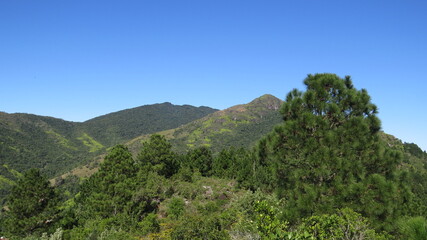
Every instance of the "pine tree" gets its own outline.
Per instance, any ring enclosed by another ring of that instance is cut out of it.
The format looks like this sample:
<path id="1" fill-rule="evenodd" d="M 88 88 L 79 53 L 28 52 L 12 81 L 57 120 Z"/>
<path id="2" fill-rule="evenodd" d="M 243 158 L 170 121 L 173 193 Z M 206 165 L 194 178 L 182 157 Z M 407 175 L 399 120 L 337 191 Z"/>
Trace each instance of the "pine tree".
<path id="1" fill-rule="evenodd" d="M 57 207 L 59 196 L 46 177 L 42 175 L 38 169 L 31 169 L 26 171 L 13 188 L 8 198 L 6 216 L 4 227 L 5 231 L 18 236 L 30 235 L 36 233 L 41 233 L 49 231 L 56 219 Z"/>
<path id="2" fill-rule="evenodd" d="M 213 159 L 212 166 L 212 171 L 214 176 L 226 178 L 231 178 L 235 177 L 237 169 L 235 167 L 237 161 L 236 158 L 235 150 L 232 146 L 231 148 L 221 150 L 217 156 Z"/>
<path id="3" fill-rule="evenodd" d="M 187 166 L 194 170 L 198 169 L 202 176 L 210 176 L 212 173 L 212 169 L 213 159 L 212 152 L 209 148 L 205 146 L 203 146 L 190 150 L 187 154 L 186 159 L 186 163 L 183 164 Z"/>
<path id="4" fill-rule="evenodd" d="M 155 134 L 151 136 L 149 140 L 143 143 L 143 147 L 137 157 L 137 162 L 141 168 L 147 167 L 151 170 L 156 172 L 160 175 L 164 176 L 169 177 L 178 171 L 177 156 L 172 150 L 172 146 L 166 139 L 164 136 Z"/>
<path id="5" fill-rule="evenodd" d="M 259 158 L 260 165 L 273 166 L 278 195 L 286 199 L 287 205 L 285 212 L 288 218 L 292 220 L 318 213 L 332 213 L 334 209 L 348 206 L 364 214 L 379 223 L 388 220 L 397 214 L 398 205 L 404 201 L 397 178 L 397 165 L 401 159 L 401 155 L 384 147 L 378 136 L 381 125 L 377 115 L 377 107 L 372 103 L 366 89 L 358 90 L 354 88 L 351 80 L 348 76 L 342 79 L 333 74 L 316 74 L 307 76 L 304 82 L 307 88 L 305 93 L 295 90 L 289 93 L 281 109 L 284 122 L 275 128 L 273 132 L 260 142 Z"/>
<path id="6" fill-rule="evenodd" d="M 122 214 L 126 214 L 130 215 L 134 214 L 135 208 L 134 204 L 131 200 L 137 185 L 136 177 L 138 172 L 136 165 L 128 148 L 122 145 L 117 145 L 108 153 L 100 167 L 99 171 L 93 175 L 82 184 L 81 191 L 76 200 L 80 206 L 79 217 L 83 219 L 104 218 L 113 218 Z"/>

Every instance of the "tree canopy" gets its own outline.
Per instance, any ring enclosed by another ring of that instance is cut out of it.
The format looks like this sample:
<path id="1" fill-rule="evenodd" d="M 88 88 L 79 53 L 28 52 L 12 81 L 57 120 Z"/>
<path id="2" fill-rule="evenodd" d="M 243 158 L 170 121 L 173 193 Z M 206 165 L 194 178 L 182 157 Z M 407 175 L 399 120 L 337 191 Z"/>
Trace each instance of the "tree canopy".
<path id="1" fill-rule="evenodd" d="M 147 167 L 153 170 L 161 175 L 170 177 L 176 172 L 177 168 L 176 154 L 172 150 L 172 146 L 163 135 L 153 134 L 148 141 L 144 142 L 141 150 L 137 157 L 138 164 L 142 167 Z"/>
<path id="2" fill-rule="evenodd" d="M 302 92 L 295 89 L 288 94 L 281 110 L 284 122 L 276 127 L 273 132 L 260 142 L 259 149 L 261 161 L 268 165 L 274 165 L 274 174 L 279 196 L 285 198 L 288 204 L 285 211 L 288 218 L 292 219 L 309 216 L 316 213 L 332 213 L 336 207 L 351 207 L 374 219 L 378 222 L 388 220 L 395 215 L 398 206 L 404 202 L 402 191 L 399 184 L 397 165 L 401 158 L 400 154 L 384 147 L 378 136 L 381 125 L 377 115 L 377 107 L 373 104 L 366 90 L 357 90 L 353 85 L 351 79 L 348 75 L 343 79 L 333 74 L 317 74 L 309 75 L 304 81 L 306 91 Z"/>
<path id="3" fill-rule="evenodd" d="M 30 169 L 24 173 L 22 177 L 18 180 L 16 184 L 12 189 L 8 199 L 7 205 L 8 209 L 4 223 L 5 231 L 22 237 L 28 234 L 46 232 L 50 230 L 51 225 L 54 221 L 55 215 L 57 211 L 57 206 L 59 198 L 53 187 L 51 187 L 49 182 L 46 177 L 42 175 L 38 169 Z"/>

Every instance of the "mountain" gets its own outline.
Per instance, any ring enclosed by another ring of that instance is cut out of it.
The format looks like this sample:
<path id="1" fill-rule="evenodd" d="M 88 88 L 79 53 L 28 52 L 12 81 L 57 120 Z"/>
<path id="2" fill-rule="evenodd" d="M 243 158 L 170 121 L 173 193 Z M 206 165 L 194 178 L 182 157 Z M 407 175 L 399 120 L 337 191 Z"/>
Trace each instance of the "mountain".
<path id="1" fill-rule="evenodd" d="M 23 171 L 32 167 L 43 169 L 46 174 L 52 176 L 85 160 L 101 153 L 107 148 L 119 143 L 124 142 L 142 134 L 148 134 L 176 127 L 202 117 L 217 110 L 207 107 L 179 106 L 167 103 L 143 106 L 112 113 L 92 119 L 82 123 L 71 122 L 60 119 L 29 114 L 9 114 L 0 112 L 0 156 L 1 162 L 18 171 Z"/>
<path id="2" fill-rule="evenodd" d="M 158 132 L 159 134 L 164 135 L 169 139 L 176 150 L 182 152 L 187 149 L 199 146 L 208 146 L 215 152 L 227 147 L 249 147 L 256 143 L 260 138 L 272 130 L 274 126 L 282 121 L 281 115 L 278 111 L 283 102 L 279 99 L 271 95 L 266 94 L 254 100 L 247 104 L 237 105 L 224 110 L 212 113 L 204 117 L 174 129 Z M 142 142 L 148 138 L 147 134 L 134 139 L 128 143 L 130 149 L 136 152 L 140 149 Z"/>
<path id="3" fill-rule="evenodd" d="M 163 135 L 171 142 L 175 151 L 183 153 L 189 149 L 201 146 L 209 146 L 213 152 L 217 152 L 225 148 L 232 147 L 241 147 L 248 148 L 254 145 L 263 136 L 272 130 L 274 126 L 282 121 L 279 111 L 283 101 L 271 95 L 267 94 L 253 100 L 247 104 L 237 105 L 224 110 L 214 112 L 203 117 L 178 127 L 156 132 L 154 133 Z M 63 175 L 62 178 L 72 175 L 82 177 L 86 177 L 94 173 L 97 169 L 98 164 L 103 160 L 104 154 L 98 156 L 91 162 L 85 165 L 82 165 Z M 135 156 L 138 154 L 144 141 L 148 139 L 152 133 L 143 134 L 125 143 Z"/>
<path id="4" fill-rule="evenodd" d="M 104 145 L 111 146 L 127 141 L 143 134 L 148 134 L 175 128 L 192 121 L 203 117 L 209 114 L 217 111 L 218 110 L 207 107 L 196 107 L 188 105 L 177 106 L 167 102 L 166 103 L 149 105 L 124 110 L 97 117 L 83 123 L 78 127 Z"/>
<path id="5" fill-rule="evenodd" d="M 12 114 L 0 112 L 0 201 L 5 190 L 11 186 L 15 178 L 10 171 L 21 172 L 31 168 L 38 168 L 49 177 L 53 177 L 87 163 L 95 157 L 105 152 L 108 147 L 124 142 L 142 134 L 148 134 L 176 127 L 205 116 L 218 110 L 206 107 L 180 106 L 167 103 L 143 106 L 112 113 L 92 119 L 82 123 L 71 122 L 55 118 L 22 113 Z"/>
<path id="6" fill-rule="evenodd" d="M 68 167 L 73 167 L 86 153 L 95 152 L 104 147 L 89 136 L 77 131 L 77 123 L 65 121 L 60 119 L 29 114 L 12 114 L 0 113 L 0 153 L 1 165 L 6 164 L 10 168 L 21 172 L 32 167 L 42 169 L 47 174 L 51 176 L 55 174 L 58 170 Z"/>
<path id="7" fill-rule="evenodd" d="M 76 131 L 77 123 L 70 122 L 59 119 L 28 114 L 12 114 L 0 113 L 0 202 L 14 183 L 18 172 L 22 172 L 30 168 L 40 168 L 47 176 L 52 176 L 77 166 L 98 153 L 104 147 L 91 138 Z"/>

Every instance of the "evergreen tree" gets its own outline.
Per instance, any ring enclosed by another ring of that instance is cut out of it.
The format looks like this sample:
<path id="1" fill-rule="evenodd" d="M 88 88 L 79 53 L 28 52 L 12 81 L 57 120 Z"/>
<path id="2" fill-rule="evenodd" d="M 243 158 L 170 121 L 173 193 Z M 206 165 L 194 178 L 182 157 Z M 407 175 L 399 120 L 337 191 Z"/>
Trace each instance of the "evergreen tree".
<path id="1" fill-rule="evenodd" d="M 279 196 L 285 198 L 287 202 L 285 213 L 289 219 L 294 220 L 301 217 L 309 216 L 315 213 L 332 213 L 334 209 L 348 206 L 366 215 L 378 223 L 388 221 L 398 214 L 397 209 L 405 200 L 403 192 L 397 178 L 397 165 L 401 159 L 401 155 L 384 147 L 377 134 L 381 127 L 377 115 L 377 107 L 371 103 L 370 98 L 366 90 L 358 90 L 353 87 L 350 77 L 340 78 L 333 74 L 308 75 L 304 82 L 307 88 L 305 93 L 295 90 L 289 93 L 281 110 L 284 122 L 275 128 L 273 132 L 260 142 L 258 161 L 260 165 L 273 166 L 276 184 Z"/>
<path id="2" fill-rule="evenodd" d="M 191 150 L 187 153 L 186 161 L 185 165 L 189 167 L 194 170 L 198 169 L 202 176 L 210 176 L 212 173 L 212 168 L 213 158 L 211 150 L 207 147 L 206 146 L 202 146 Z"/>
<path id="3" fill-rule="evenodd" d="M 151 170 L 156 172 L 161 175 L 169 177 L 178 171 L 177 156 L 172 150 L 172 146 L 166 139 L 163 135 L 153 134 L 148 141 L 144 142 L 141 151 L 137 157 L 138 164 L 143 168 L 147 167 Z"/>
<path id="4" fill-rule="evenodd" d="M 231 178 L 235 177 L 235 171 L 238 169 L 235 169 L 236 161 L 237 163 L 235 151 L 234 147 L 229 149 L 224 149 L 221 151 L 219 153 L 213 160 L 212 167 L 213 175 L 217 176 L 218 177 Z"/>
<path id="5" fill-rule="evenodd" d="M 8 198 L 6 216 L 3 228 L 5 232 L 22 237 L 26 235 L 30 235 L 38 232 L 38 234 L 49 231 L 56 219 L 57 208 L 56 208 L 59 198 L 57 193 L 51 185 L 46 177 L 42 175 L 38 169 L 31 169 L 26 171 L 13 188 Z"/>
<path id="6" fill-rule="evenodd" d="M 118 218 L 123 214 L 127 216 L 129 221 L 133 221 L 139 217 L 140 206 L 131 200 L 137 185 L 136 178 L 138 172 L 136 165 L 128 148 L 122 145 L 118 145 L 113 148 L 105 158 L 98 172 L 93 175 L 82 184 L 81 191 L 77 198 L 77 201 L 80 207 L 79 218 L 83 219 L 104 218 Z M 120 224 L 126 224 L 125 221 Z"/>
<path id="7" fill-rule="evenodd" d="M 221 150 L 213 159 L 212 166 L 212 174 L 217 177 L 232 179 L 238 180 L 240 186 L 246 188 L 250 188 L 254 191 L 259 184 L 254 183 L 254 176 L 257 170 L 254 165 L 255 161 L 253 151 L 249 151 L 243 148 L 238 148 L 230 147 L 230 148 Z"/>

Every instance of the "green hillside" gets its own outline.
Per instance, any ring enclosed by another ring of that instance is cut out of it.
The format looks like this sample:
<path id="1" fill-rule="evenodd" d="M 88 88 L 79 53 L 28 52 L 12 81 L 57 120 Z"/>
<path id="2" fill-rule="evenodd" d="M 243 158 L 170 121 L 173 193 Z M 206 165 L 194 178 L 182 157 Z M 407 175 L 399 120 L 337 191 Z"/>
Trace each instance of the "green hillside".
<path id="1" fill-rule="evenodd" d="M 0 113 L 0 164 L 0 177 L 2 184 L 0 191 L 0 201 L 5 196 L 16 177 L 10 171 L 22 172 L 31 168 L 38 168 L 44 173 L 51 177 L 66 171 L 84 163 L 95 155 L 100 153 L 100 151 L 90 153 L 90 147 L 78 138 L 83 137 L 83 133 L 76 131 L 77 123 L 70 122 L 59 119 L 26 114 L 12 114 Z"/>
<path id="2" fill-rule="evenodd" d="M 274 96 L 266 94 L 254 100 L 247 104 L 237 105 L 224 110 L 213 113 L 177 128 L 165 131 L 159 132 L 159 134 L 164 135 L 170 140 L 175 150 L 181 152 L 201 146 L 208 146 L 212 151 L 217 152 L 225 148 L 232 147 L 248 147 L 252 146 L 264 135 L 270 131 L 274 126 L 282 121 L 279 111 L 282 101 Z M 148 138 L 148 134 L 132 140 L 129 144 L 130 148 L 135 150 L 140 148 L 142 142 Z"/>
<path id="3" fill-rule="evenodd" d="M 91 119 L 79 125 L 79 130 L 80 129 L 92 136 L 98 141 L 107 146 L 110 146 L 127 141 L 143 134 L 149 134 L 168 129 L 176 128 L 182 125 L 203 117 L 218 110 L 207 107 L 196 107 L 188 105 L 184 105 L 180 106 L 169 103 L 158 104 L 148 105 L 116 112 Z"/>
<path id="4" fill-rule="evenodd" d="M 183 153 L 201 146 L 207 146 L 215 153 L 230 147 L 243 148 L 254 146 L 259 139 L 270 131 L 274 126 L 282 121 L 281 116 L 278 110 L 283 102 L 279 99 L 271 95 L 267 94 L 253 100 L 247 104 L 237 105 L 224 110 L 214 112 L 201 118 L 183 125 L 179 127 L 156 132 L 157 134 L 164 135 L 171 143 L 175 151 Z M 102 154 L 89 163 L 73 169 L 61 177 L 72 175 L 80 177 L 87 177 L 91 175 L 96 171 L 99 164 L 103 159 L 106 154 Z M 139 134 L 141 135 L 127 142 L 126 144 L 133 154 L 137 155 L 143 144 L 152 134 Z M 170 104 L 166 103 L 151 107 L 167 106 Z M 96 121 L 103 121 L 102 118 Z M 200 108 L 205 110 L 205 107 Z M 116 119 L 120 118 L 117 115 Z"/>
<path id="5" fill-rule="evenodd" d="M 71 122 L 60 119 L 29 114 L 14 114 L 0 113 L 0 158 L 2 164 L 6 164 L 18 171 L 23 171 L 32 167 L 41 169 L 49 176 L 53 176 L 66 170 L 81 164 L 99 154 L 105 152 L 105 149 L 139 135 L 152 133 L 176 127 L 202 117 L 217 110 L 206 107 L 180 106 L 167 103 L 143 106 L 112 113 L 81 123 Z"/>
<path id="6" fill-rule="evenodd" d="M 89 157 L 90 147 L 80 139 L 85 134 L 77 130 L 77 123 L 66 121 L 59 119 L 28 114 L 12 114 L 0 113 L 0 156 L 1 162 L 20 172 L 28 169 L 32 167 L 38 168 L 50 176 L 75 166 Z"/>
<path id="7" fill-rule="evenodd" d="M 7 164 L 1 164 L 0 167 L 0 174 L 1 172 L 0 179 L 0 205 L 3 205 L 4 201 L 3 197 L 7 195 L 12 187 L 16 184 L 16 180 L 22 175 L 21 173 L 15 170 L 10 168 Z"/>
<path id="8" fill-rule="evenodd" d="M 147 134 L 176 127 L 202 117 L 217 110 L 207 107 L 179 106 L 168 103 L 143 106 L 112 113 L 81 123 L 67 121 L 60 119 L 29 114 L 9 114 L 0 112 L 0 163 L 18 172 L 22 172 L 31 168 L 38 168 L 49 177 L 53 177 L 87 163 L 95 157 L 105 152 L 107 148 L 142 134 Z M 0 193 L 0 200 L 5 194 L 6 190 L 13 180 L 6 168 L 0 166 L 0 180 L 3 186 Z"/>

